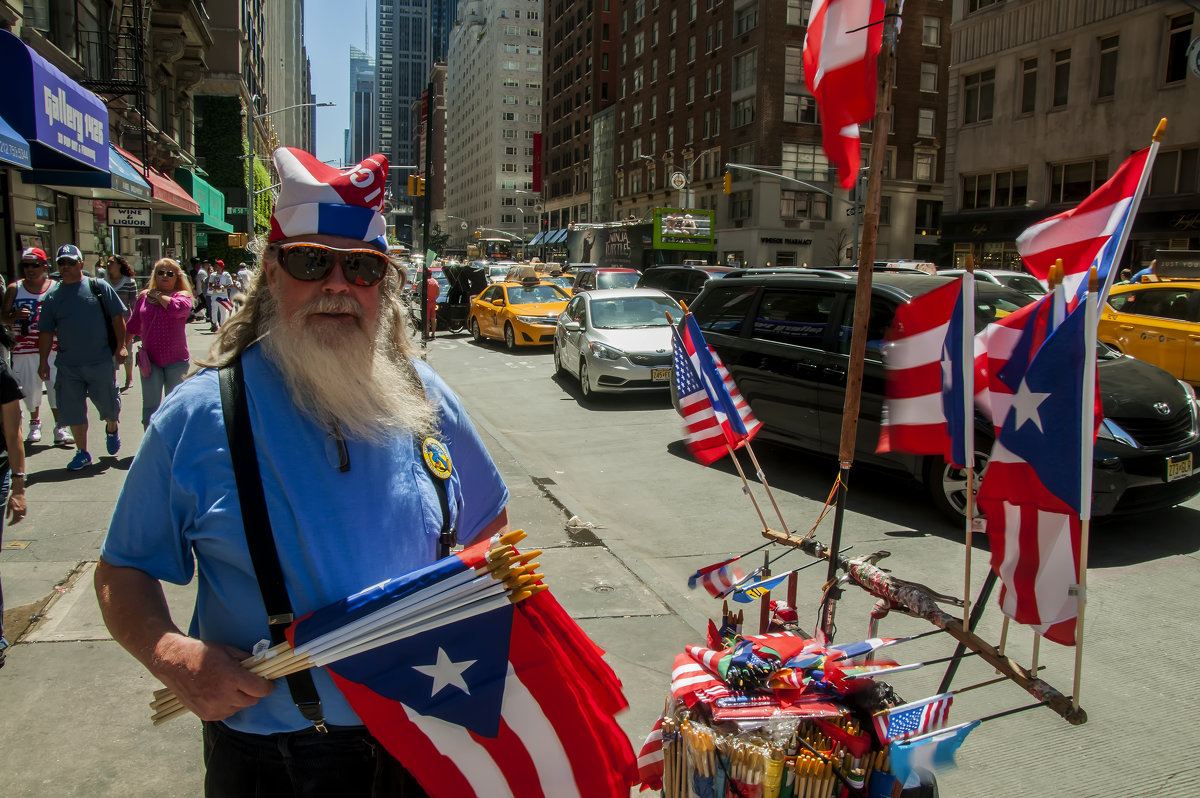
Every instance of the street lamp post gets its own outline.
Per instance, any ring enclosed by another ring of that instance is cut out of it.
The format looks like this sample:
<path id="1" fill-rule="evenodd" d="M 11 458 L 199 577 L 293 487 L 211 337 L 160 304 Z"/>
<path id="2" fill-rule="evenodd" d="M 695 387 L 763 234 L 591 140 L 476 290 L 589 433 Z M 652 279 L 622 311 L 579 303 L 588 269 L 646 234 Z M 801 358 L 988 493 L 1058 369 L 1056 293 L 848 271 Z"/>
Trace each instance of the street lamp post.
<path id="1" fill-rule="evenodd" d="M 248 146 L 247 159 L 248 167 L 247 190 L 247 206 L 246 211 L 247 219 L 246 232 L 251 236 L 255 235 L 254 220 L 254 203 L 256 195 L 254 188 L 256 133 L 256 122 L 260 119 L 279 113 L 297 108 L 314 107 L 329 107 L 337 105 L 332 102 L 313 102 L 301 103 L 261 113 L 256 113 L 260 95 L 255 94 L 250 97 L 251 110 L 248 115 L 244 108 L 242 114 L 248 116 Z"/>
<path id="2" fill-rule="evenodd" d="M 663 164 L 672 168 L 674 171 L 671 177 L 671 185 L 684 194 L 683 208 L 692 208 L 694 201 L 692 194 L 692 170 L 696 162 L 709 153 L 720 150 L 720 146 L 714 146 L 706 149 L 688 160 L 685 167 L 658 157 L 649 155 L 639 155 L 640 159 Z"/>
<path id="3" fill-rule="evenodd" d="M 515 193 L 529 195 L 537 198 L 535 206 L 538 217 L 538 228 L 539 232 L 548 233 L 548 222 L 545 226 L 546 230 L 543 230 L 543 217 L 549 218 L 545 213 L 545 203 L 544 196 L 540 193 L 519 189 L 515 189 Z M 546 261 L 546 246 L 543 239 L 541 249 L 541 260 Z"/>
<path id="4" fill-rule="evenodd" d="M 525 260 L 526 255 L 525 246 L 525 227 L 524 212 L 522 208 L 518 206 L 516 209 L 521 215 L 521 259 Z"/>

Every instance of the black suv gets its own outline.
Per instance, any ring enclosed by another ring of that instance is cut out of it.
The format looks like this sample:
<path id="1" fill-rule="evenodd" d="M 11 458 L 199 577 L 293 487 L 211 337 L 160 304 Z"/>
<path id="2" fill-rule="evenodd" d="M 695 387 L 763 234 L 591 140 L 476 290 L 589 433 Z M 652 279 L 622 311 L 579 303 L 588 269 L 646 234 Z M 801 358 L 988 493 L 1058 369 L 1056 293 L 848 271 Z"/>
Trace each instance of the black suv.
<path id="1" fill-rule="evenodd" d="M 646 269 L 637 283 L 637 287 L 655 288 L 661 290 L 679 302 L 689 304 L 693 301 L 707 282 L 715 278 L 719 278 L 736 270 L 732 267 L 718 265 L 686 266 L 657 266 Z"/>
<path id="2" fill-rule="evenodd" d="M 763 427 L 762 435 L 797 447 L 837 456 L 855 298 L 855 282 L 836 278 L 791 277 L 782 275 L 710 281 L 690 308 L 709 343 L 719 353 Z M 1200 451 L 1196 399 L 1191 389 L 1161 369 L 1099 345 L 1098 371 L 1105 418 L 1094 453 L 1093 515 L 1128 513 L 1171 507 L 1200 493 L 1200 470 L 1168 482 L 1168 461 L 1180 455 L 1194 459 Z M 906 472 L 927 485 L 935 503 L 943 512 L 961 517 L 965 506 L 965 472 L 948 466 L 941 458 L 876 452 L 886 381 L 879 348 L 898 306 L 943 284 L 950 278 L 881 273 L 874 275 L 855 460 Z M 978 328 L 1033 300 L 1026 294 L 997 285 L 976 282 Z M 979 418 L 976 437 L 977 465 L 985 464 L 993 441 L 990 424 Z"/>

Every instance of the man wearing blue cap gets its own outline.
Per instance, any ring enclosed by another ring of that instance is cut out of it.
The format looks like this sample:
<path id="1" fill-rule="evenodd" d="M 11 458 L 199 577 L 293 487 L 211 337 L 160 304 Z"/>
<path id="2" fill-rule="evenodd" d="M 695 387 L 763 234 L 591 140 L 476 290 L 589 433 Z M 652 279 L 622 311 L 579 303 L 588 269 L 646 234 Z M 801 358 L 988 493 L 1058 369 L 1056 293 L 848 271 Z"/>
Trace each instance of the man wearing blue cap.
<path id="1" fill-rule="evenodd" d="M 38 324 L 40 361 L 37 374 L 44 380 L 50 379 L 49 355 L 55 335 L 58 343 L 56 389 L 60 423 L 70 427 L 77 451 L 67 468 L 76 472 L 92 464 L 92 457 L 88 449 L 88 426 L 86 400 L 90 398 L 106 426 L 106 451 L 116 456 L 121 446 L 118 424 L 121 405 L 113 368 L 113 358 L 119 366 L 126 360 L 124 305 L 115 291 L 107 282 L 83 277 L 83 255 L 75 245 L 65 244 L 59 248 L 56 259 L 61 281 L 41 305 Z"/>
<path id="2" fill-rule="evenodd" d="M 388 256 L 383 200 L 388 160 L 377 154 L 348 169 L 334 169 L 301 150 L 279 149 L 274 157 L 280 188 L 258 274 L 242 308 L 220 327 L 207 366 L 166 396 L 150 423 L 115 508 L 95 576 L 99 604 L 113 637 L 204 721 L 205 792 L 209 798 L 259 795 L 422 796 L 421 787 L 370 734 L 324 667 L 272 683 L 238 665 L 257 641 L 273 637 L 271 618 L 299 617 L 384 580 L 433 563 L 456 540 L 466 544 L 507 530 L 507 490 L 457 396 L 414 352 L 401 299 L 404 271 Z M 198 578 L 196 610 L 186 634 L 170 618 L 159 581 L 184 584 Z M 425 452 L 446 452 L 444 472 Z"/>

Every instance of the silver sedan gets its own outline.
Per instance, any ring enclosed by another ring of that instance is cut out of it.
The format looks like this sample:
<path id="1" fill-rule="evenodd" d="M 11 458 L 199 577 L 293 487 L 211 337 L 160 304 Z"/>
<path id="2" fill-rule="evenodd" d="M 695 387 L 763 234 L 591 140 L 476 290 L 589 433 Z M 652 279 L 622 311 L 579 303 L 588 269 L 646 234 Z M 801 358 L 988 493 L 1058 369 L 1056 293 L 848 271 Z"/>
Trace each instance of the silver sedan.
<path id="1" fill-rule="evenodd" d="M 673 326 L 682 318 L 683 310 L 675 300 L 658 289 L 631 288 L 589 291 L 575 295 L 557 321 L 554 339 L 554 361 L 557 374 L 571 374 L 579 379 L 584 398 L 588 399 L 600 392 L 657 391 L 669 389 L 671 379 Z"/>

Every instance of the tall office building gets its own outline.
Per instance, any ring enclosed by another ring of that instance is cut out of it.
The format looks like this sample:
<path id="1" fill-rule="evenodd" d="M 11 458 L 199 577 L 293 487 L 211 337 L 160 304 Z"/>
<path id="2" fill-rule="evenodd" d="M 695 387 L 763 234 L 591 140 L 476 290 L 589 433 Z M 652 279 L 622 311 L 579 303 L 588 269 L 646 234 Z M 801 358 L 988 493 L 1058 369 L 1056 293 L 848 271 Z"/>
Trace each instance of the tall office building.
<path id="1" fill-rule="evenodd" d="M 376 152 L 376 85 L 375 60 L 358 48 L 350 46 L 350 93 L 349 126 L 345 147 L 344 160 L 345 164 L 356 164 L 366 157 Z"/>
<path id="2" fill-rule="evenodd" d="M 436 62 L 446 60 L 448 37 L 455 11 L 452 0 L 377 0 L 376 86 L 378 114 L 376 133 L 377 149 L 388 157 L 391 165 L 415 165 L 414 142 L 417 132 L 413 127 L 410 112 L 411 104 L 421 97 L 428 84 L 431 69 Z M 403 170 L 393 170 L 390 176 L 394 197 L 404 194 L 402 187 L 409 173 Z"/>
<path id="3" fill-rule="evenodd" d="M 542 0 L 462 0 L 451 40 L 446 89 L 447 129 L 446 210 L 478 229 L 486 227 L 530 239 L 538 228 L 537 198 L 534 194 L 534 137 L 542 131 Z"/>

